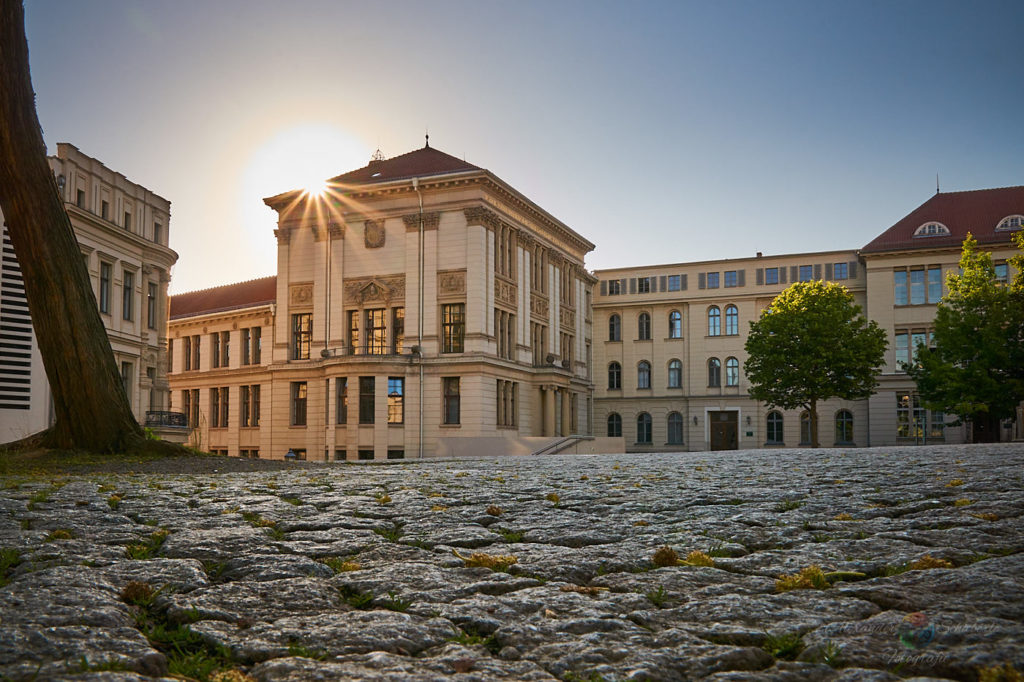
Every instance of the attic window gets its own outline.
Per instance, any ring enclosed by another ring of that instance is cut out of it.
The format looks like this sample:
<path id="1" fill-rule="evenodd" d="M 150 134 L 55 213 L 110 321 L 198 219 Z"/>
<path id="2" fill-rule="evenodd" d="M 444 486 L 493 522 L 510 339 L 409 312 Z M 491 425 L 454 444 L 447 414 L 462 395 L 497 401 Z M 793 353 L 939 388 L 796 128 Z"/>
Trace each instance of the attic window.
<path id="1" fill-rule="evenodd" d="M 1001 220 L 996 227 L 996 231 L 1015 231 L 1020 229 L 1024 224 L 1024 215 L 1017 214 L 1008 216 Z"/>
<path id="2" fill-rule="evenodd" d="M 380 177 L 382 173 L 379 170 L 371 175 L 371 177 L 375 178 Z"/>
<path id="3" fill-rule="evenodd" d="M 949 229 L 943 224 L 936 222 L 929 222 L 920 226 L 915 232 L 913 236 L 918 237 L 946 236 L 950 235 Z"/>

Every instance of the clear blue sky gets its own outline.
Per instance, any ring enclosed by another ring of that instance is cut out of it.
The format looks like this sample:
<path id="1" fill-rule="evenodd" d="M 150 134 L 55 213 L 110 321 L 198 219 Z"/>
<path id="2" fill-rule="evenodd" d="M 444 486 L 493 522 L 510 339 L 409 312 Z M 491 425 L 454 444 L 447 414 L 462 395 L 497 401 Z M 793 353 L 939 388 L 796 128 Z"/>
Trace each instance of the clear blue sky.
<path id="1" fill-rule="evenodd" d="M 170 286 L 177 293 L 275 273 L 274 215 L 260 197 L 299 187 L 303 168 L 327 177 L 365 165 L 375 147 L 392 157 L 421 146 L 428 126 L 433 146 L 490 170 L 598 245 L 587 261 L 590 269 L 862 246 L 933 194 L 937 172 L 944 191 L 1024 184 L 1024 2 L 852 1 L 599 2 L 595 1 L 274 2 L 258 0 L 178 0 L 174 2 L 27 0 L 26 22 L 38 109 L 48 147 L 64 140 L 172 201 L 171 246 L 181 254 Z"/>

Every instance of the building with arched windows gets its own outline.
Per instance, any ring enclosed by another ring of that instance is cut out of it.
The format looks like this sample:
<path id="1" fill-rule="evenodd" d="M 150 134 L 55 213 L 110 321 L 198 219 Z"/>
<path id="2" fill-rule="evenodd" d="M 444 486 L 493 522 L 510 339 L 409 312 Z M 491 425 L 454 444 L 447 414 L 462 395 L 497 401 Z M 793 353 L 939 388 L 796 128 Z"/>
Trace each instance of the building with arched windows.
<path id="1" fill-rule="evenodd" d="M 801 446 L 810 444 L 810 416 L 802 411 L 771 408 L 750 398 L 744 371 L 746 331 L 782 290 L 795 281 L 826 280 L 846 285 L 868 318 L 877 322 L 888 335 L 889 346 L 876 390 L 868 401 L 829 400 L 819 406 L 819 443 L 828 447 L 1024 439 L 1024 414 L 1019 407 L 1016 418 L 997 425 L 997 433 L 981 433 L 978 425 L 951 425 L 951 416 L 925 409 L 903 365 L 913 362 L 917 346 L 930 343 L 937 303 L 945 292 L 945 276 L 958 268 L 962 242 L 969 231 L 992 255 L 998 277 L 1007 282 L 1013 275 L 1007 261 L 1016 251 L 1009 236 L 1024 225 L 1024 187 L 937 194 L 861 249 L 701 262 L 651 265 L 596 271 L 599 283 L 594 301 L 595 330 L 610 328 L 614 333 L 594 338 L 594 362 L 597 367 L 616 368 L 606 382 L 594 382 L 595 423 L 623 437 L 630 451 L 698 450 Z M 649 367 L 632 382 L 620 368 Z"/>

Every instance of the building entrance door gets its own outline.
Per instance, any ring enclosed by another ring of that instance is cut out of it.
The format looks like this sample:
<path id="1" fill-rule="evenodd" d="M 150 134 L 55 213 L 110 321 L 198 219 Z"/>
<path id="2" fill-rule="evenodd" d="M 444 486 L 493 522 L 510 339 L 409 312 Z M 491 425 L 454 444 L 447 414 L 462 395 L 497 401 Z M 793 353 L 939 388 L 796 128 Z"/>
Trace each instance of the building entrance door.
<path id="1" fill-rule="evenodd" d="M 733 450 L 738 449 L 738 411 L 716 411 L 707 413 L 710 424 L 710 450 Z"/>

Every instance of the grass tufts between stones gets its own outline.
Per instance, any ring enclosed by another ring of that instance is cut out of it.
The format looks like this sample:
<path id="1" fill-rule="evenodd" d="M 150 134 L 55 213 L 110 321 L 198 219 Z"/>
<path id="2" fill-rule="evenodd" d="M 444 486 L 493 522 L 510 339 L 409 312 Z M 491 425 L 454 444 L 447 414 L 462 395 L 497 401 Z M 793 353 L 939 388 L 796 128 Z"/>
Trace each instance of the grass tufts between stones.
<path id="1" fill-rule="evenodd" d="M 333 570 L 335 574 L 360 570 L 362 568 L 360 564 L 353 560 L 335 556 L 318 557 L 317 561 L 327 566 Z"/>
<path id="2" fill-rule="evenodd" d="M 144 582 L 131 581 L 120 592 L 121 600 L 133 607 L 136 626 L 154 648 L 163 653 L 167 660 L 169 675 L 206 682 L 215 682 L 218 678 L 225 679 L 221 674 L 237 669 L 231 650 L 222 646 L 209 644 L 200 635 L 189 628 L 187 623 L 170 619 L 166 607 L 158 604 L 157 597 L 167 586 L 156 589 Z M 193 610 L 186 615 L 186 620 L 193 622 L 199 619 L 199 613 Z"/>
<path id="3" fill-rule="evenodd" d="M 161 529 L 152 533 L 144 542 L 130 544 L 126 546 L 126 555 L 128 559 L 145 560 L 151 559 L 157 555 L 169 534 L 169 531 L 165 529 Z"/>
<path id="4" fill-rule="evenodd" d="M 493 634 L 485 636 L 479 634 L 478 630 L 470 626 L 460 628 L 460 633 L 448 641 L 450 641 L 467 647 L 476 646 L 482 646 L 492 654 L 496 654 L 500 651 L 501 647 Z"/>
<path id="5" fill-rule="evenodd" d="M 459 553 L 458 550 L 453 549 L 453 554 L 458 558 L 463 561 L 464 566 L 468 568 L 481 567 L 487 568 L 499 572 L 506 572 L 510 566 L 518 563 L 518 557 L 515 555 L 491 555 L 480 552 L 475 552 L 467 557 Z"/>
<path id="6" fill-rule="evenodd" d="M 16 548 L 0 548 L 0 588 L 10 583 L 10 575 L 16 567 L 22 563 L 21 552 Z"/>
<path id="7" fill-rule="evenodd" d="M 359 610 L 367 610 L 371 609 L 374 596 L 371 592 L 362 592 L 352 586 L 346 585 L 341 585 L 339 590 L 342 600 L 350 606 Z"/>
<path id="8" fill-rule="evenodd" d="M 785 660 L 796 660 L 797 656 L 804 650 L 805 646 L 801 636 L 796 633 L 784 633 L 786 634 L 776 635 L 768 634 L 762 647 L 765 651 L 775 658 Z"/>

